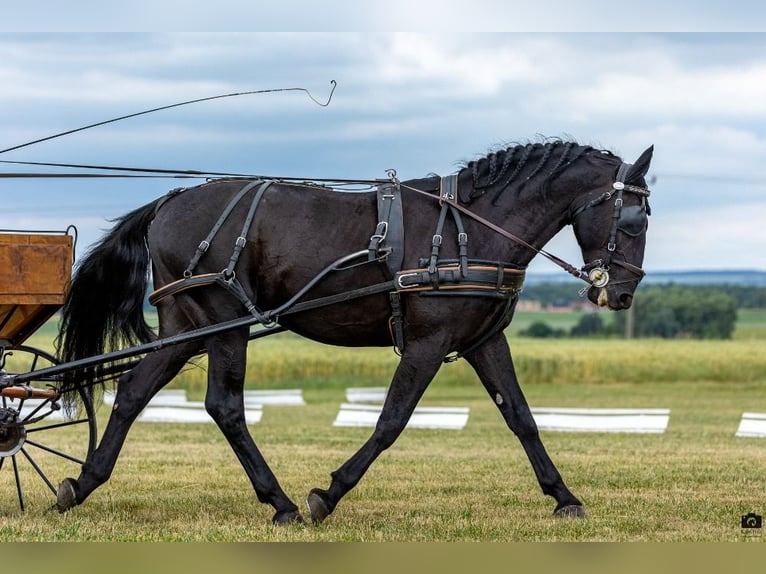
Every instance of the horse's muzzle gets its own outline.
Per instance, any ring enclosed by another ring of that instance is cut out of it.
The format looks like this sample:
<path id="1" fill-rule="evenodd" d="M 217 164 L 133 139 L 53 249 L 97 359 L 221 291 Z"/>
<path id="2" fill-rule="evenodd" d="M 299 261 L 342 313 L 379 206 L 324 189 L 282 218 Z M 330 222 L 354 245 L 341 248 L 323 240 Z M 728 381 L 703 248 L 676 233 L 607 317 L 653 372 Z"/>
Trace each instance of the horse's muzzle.
<path id="1" fill-rule="evenodd" d="M 630 290 L 618 289 L 611 289 L 608 287 L 600 287 L 602 288 L 591 287 L 588 291 L 587 295 L 589 300 L 600 307 L 606 307 L 612 310 L 624 310 L 631 307 L 633 299 L 633 294 Z"/>

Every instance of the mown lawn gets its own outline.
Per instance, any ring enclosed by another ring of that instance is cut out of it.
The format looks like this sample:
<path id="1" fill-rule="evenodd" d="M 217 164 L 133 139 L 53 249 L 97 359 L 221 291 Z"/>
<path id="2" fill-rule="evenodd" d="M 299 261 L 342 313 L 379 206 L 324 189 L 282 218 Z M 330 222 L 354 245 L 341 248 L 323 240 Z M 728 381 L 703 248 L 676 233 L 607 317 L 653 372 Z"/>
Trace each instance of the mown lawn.
<path id="1" fill-rule="evenodd" d="M 211 425 L 135 424 L 111 480 L 79 507 L 64 515 L 46 512 L 53 496 L 39 484 L 25 514 L 18 511 L 9 464 L 0 471 L 0 541 L 625 541 L 738 541 L 753 533 L 740 529 L 741 514 L 766 511 L 764 440 L 734 437 L 742 411 L 766 412 L 766 376 L 761 382 L 729 384 L 705 382 L 530 385 L 525 388 L 532 406 L 630 407 L 671 408 L 670 425 L 662 435 L 543 432 L 543 440 L 571 489 L 584 501 L 590 516 L 584 520 L 552 518 L 553 500 L 542 496 L 525 455 L 478 384 L 431 386 L 422 404 L 469 406 L 469 423 L 463 431 L 408 429 L 391 449 L 384 453 L 358 485 L 320 527 L 272 527 L 270 508 L 258 503 L 244 474 L 221 434 Z M 369 429 L 337 428 L 331 425 L 345 394 L 341 388 L 305 387 L 306 406 L 264 408 L 264 418 L 250 430 L 287 491 L 299 505 L 310 488 L 327 486 L 330 473 L 356 450 L 370 433 Z"/>
<path id="2" fill-rule="evenodd" d="M 525 455 L 464 361 L 443 367 L 421 404 L 471 407 L 468 425 L 461 431 L 410 429 L 374 465 L 322 526 L 275 528 L 270 523 L 272 510 L 258 502 L 245 475 L 221 434 L 212 425 L 135 424 L 110 481 L 67 515 L 46 512 L 54 497 L 40 480 L 25 478 L 28 511 L 19 512 L 10 460 L 0 468 L 0 541 L 589 541 L 762 541 L 761 533 L 740 529 L 741 514 L 766 512 L 766 439 L 734 437 L 742 412 L 766 412 L 766 361 L 761 350 L 766 333 L 766 312 L 742 312 L 733 341 L 598 340 L 532 340 L 508 333 L 522 385 L 532 406 L 644 408 L 671 408 L 670 427 L 661 435 L 543 432 L 545 444 L 571 489 L 585 502 L 590 517 L 584 520 L 553 519 L 553 500 L 542 496 Z M 302 388 L 307 405 L 296 407 L 265 407 L 262 421 L 249 429 L 286 490 L 301 507 L 310 487 L 327 487 L 330 472 L 352 455 L 369 435 L 370 429 L 335 428 L 332 423 L 348 386 L 386 386 L 397 360 L 390 349 L 343 349 L 324 347 L 285 333 L 251 344 L 247 388 Z M 192 401 L 204 396 L 205 361 L 185 372 L 172 385 L 186 388 Z M 56 326 L 48 324 L 29 343 L 49 349 Z M 77 466 L 69 462 L 53 473 L 55 481 L 78 472 Z M 104 428 L 108 410 L 100 409 L 99 428 Z M 577 322 L 576 314 L 556 320 Z"/>

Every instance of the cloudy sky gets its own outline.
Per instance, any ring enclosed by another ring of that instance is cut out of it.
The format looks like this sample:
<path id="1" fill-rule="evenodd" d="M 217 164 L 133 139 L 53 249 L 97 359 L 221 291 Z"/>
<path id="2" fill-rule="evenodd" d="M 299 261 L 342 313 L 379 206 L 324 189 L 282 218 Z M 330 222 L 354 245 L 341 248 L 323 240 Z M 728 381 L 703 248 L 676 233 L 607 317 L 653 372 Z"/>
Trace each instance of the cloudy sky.
<path id="1" fill-rule="evenodd" d="M 319 101 L 328 98 L 331 79 L 339 83 L 329 106 L 320 108 L 302 92 L 281 92 L 222 99 L 149 114 L 1 154 L 0 160 L 54 162 L 238 172 L 306 177 L 377 178 L 393 167 L 401 178 L 453 172 L 461 161 L 473 159 L 500 145 L 536 139 L 539 135 L 570 137 L 584 143 L 606 148 L 631 161 L 653 143 L 651 217 L 645 266 L 647 270 L 766 268 L 766 34 L 737 32 L 721 33 L 636 32 L 596 33 L 454 32 L 438 33 L 342 32 L 238 33 L 72 33 L 0 32 L 0 150 L 80 126 L 182 101 L 242 91 L 304 87 Z M 79 228 L 81 248 L 95 240 L 110 220 L 186 182 L 160 179 L 106 180 L 29 180 L 0 178 L 3 228 L 61 229 L 72 223 Z M 578 265 L 582 261 L 571 230 L 566 229 L 547 248 Z M 0 162 L 0 174 L 33 169 Z M 540 258 L 531 270 L 548 272 L 557 269 Z"/>

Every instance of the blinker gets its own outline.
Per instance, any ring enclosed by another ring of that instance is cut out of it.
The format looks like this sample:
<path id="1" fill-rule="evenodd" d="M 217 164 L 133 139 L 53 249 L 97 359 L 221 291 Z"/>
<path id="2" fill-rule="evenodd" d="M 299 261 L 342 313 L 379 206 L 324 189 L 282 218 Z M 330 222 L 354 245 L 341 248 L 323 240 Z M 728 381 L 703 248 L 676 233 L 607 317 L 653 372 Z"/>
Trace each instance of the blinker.
<path id="1" fill-rule="evenodd" d="M 644 206 L 638 205 L 636 206 L 626 206 L 622 207 L 618 221 L 618 229 L 630 236 L 634 237 L 639 235 L 646 229 L 648 222 L 648 216 L 647 211 Z"/>

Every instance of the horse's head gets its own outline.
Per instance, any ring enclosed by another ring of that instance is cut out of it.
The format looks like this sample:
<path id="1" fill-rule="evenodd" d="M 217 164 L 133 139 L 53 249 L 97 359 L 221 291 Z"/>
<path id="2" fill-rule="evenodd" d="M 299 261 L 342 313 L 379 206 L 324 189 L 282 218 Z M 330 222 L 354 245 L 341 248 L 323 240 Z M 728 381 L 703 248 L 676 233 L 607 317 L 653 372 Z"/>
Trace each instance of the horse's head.
<path id="1" fill-rule="evenodd" d="M 599 190 L 584 199 L 584 203 L 574 207 L 572 214 L 573 227 L 585 261 L 584 271 L 588 273 L 591 286 L 588 290 L 588 298 L 594 303 L 615 310 L 627 309 L 631 306 L 634 292 L 644 275 L 642 265 L 650 210 L 648 202 L 649 191 L 645 179 L 652 158 L 653 146 L 642 153 L 634 165 L 624 163 L 620 166 L 609 188 Z"/>

